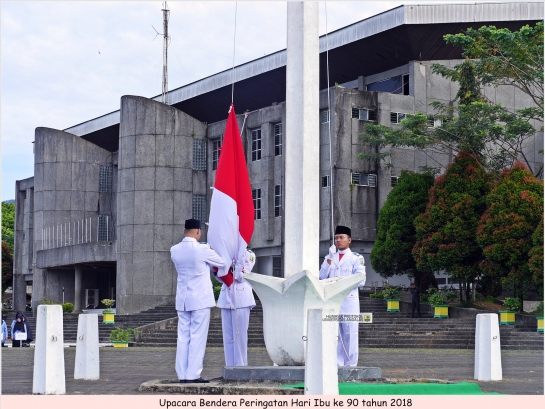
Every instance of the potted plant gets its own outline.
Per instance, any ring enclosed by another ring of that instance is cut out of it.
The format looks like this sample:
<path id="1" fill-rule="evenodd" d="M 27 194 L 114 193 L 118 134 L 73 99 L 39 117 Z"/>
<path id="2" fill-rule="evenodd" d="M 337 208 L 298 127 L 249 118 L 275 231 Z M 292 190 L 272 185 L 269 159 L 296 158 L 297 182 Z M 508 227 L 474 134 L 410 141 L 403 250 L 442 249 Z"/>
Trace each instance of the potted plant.
<path id="1" fill-rule="evenodd" d="M 139 331 L 133 328 L 116 328 L 111 331 L 110 336 L 110 340 L 115 348 L 126 348 L 133 335 L 139 334 Z"/>
<path id="2" fill-rule="evenodd" d="M 510 297 L 506 297 L 503 304 L 505 310 L 499 310 L 500 318 L 500 325 L 515 325 L 515 316 L 516 312 L 521 306 L 519 298 Z"/>
<path id="3" fill-rule="evenodd" d="M 114 316 L 115 318 L 115 313 L 111 307 L 115 304 L 115 300 L 109 299 L 104 299 L 100 301 L 107 307 L 103 312 L 103 323 L 106 324 L 113 324 L 115 323 Z"/>
<path id="4" fill-rule="evenodd" d="M 387 312 L 400 312 L 400 308 L 399 303 L 400 302 L 399 295 L 400 289 L 397 287 L 393 287 L 385 286 L 382 292 L 383 296 L 387 303 Z"/>
<path id="5" fill-rule="evenodd" d="M 434 318 L 448 318 L 448 305 L 444 303 L 444 299 L 443 294 L 439 292 L 435 288 L 431 288 L 427 290 L 429 295 L 428 297 L 428 301 L 434 308 Z"/>

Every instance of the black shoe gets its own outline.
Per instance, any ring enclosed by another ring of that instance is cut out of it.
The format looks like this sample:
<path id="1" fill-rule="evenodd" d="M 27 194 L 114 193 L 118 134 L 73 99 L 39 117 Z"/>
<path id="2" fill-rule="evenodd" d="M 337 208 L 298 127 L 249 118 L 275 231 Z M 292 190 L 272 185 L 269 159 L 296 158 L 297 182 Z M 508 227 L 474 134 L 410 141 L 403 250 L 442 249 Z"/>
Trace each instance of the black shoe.
<path id="1" fill-rule="evenodd" d="M 210 381 L 206 379 L 200 378 L 192 380 L 185 380 L 185 383 L 209 383 Z"/>
<path id="2" fill-rule="evenodd" d="M 188 381 L 180 379 L 179 378 L 179 383 L 185 383 Z"/>

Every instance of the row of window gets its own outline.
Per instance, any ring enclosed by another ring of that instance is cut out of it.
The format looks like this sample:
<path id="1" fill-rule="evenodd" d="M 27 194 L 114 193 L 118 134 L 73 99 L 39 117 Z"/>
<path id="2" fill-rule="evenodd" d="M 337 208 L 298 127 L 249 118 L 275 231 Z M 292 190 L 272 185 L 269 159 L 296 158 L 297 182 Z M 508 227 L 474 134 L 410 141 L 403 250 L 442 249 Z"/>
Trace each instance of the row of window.
<path id="1" fill-rule="evenodd" d="M 206 195 L 193 195 L 192 208 L 192 218 L 197 219 L 204 223 L 207 219 L 207 206 Z M 359 186 L 376 187 L 377 181 L 377 175 L 373 174 L 356 173 L 352 173 L 352 183 Z M 256 189 L 252 189 L 252 196 L 254 207 L 254 220 L 260 220 L 262 217 L 262 191 L 261 187 Z M 282 201 L 282 189 L 281 185 L 275 185 L 274 190 L 274 217 L 281 217 Z M 330 186 L 330 176 L 326 175 L 321 178 L 321 187 L 325 188 Z M 391 176 L 391 187 L 396 187 L 399 177 L 395 176 Z"/>
<path id="2" fill-rule="evenodd" d="M 262 153 L 262 145 L 261 128 L 251 130 L 251 161 L 257 161 L 261 159 Z M 282 147 L 283 143 L 282 136 L 282 123 L 278 123 L 273 125 L 274 147 L 274 152 L 275 156 L 281 156 L 283 151 Z M 219 139 L 212 142 L 212 169 L 216 171 L 221 151 L 221 140 Z"/>

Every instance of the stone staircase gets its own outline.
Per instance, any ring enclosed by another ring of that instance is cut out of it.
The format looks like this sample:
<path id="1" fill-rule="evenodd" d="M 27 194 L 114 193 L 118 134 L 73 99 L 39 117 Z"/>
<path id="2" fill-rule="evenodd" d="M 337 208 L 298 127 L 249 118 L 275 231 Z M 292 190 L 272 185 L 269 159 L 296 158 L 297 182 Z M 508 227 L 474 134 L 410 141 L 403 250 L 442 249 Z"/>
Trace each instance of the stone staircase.
<path id="1" fill-rule="evenodd" d="M 129 327 L 136 328 L 144 326 L 163 320 L 170 318 L 176 318 L 177 314 L 174 304 L 170 305 L 160 306 L 132 315 L 115 315 L 115 324 L 103 324 L 101 314 L 98 318 L 99 324 L 99 343 L 110 343 L 109 335 L 112 329 L 117 327 L 121 327 L 125 328 Z M 64 343 L 75 343 L 77 338 L 78 314 L 63 314 L 63 331 Z M 28 315 L 31 313 L 25 313 L 34 335 L 36 327 L 36 318 Z M 15 316 L 15 312 L 9 312 L 6 321 L 8 328 L 8 332 L 10 332 L 11 323 Z"/>
<path id="2" fill-rule="evenodd" d="M 392 313 L 386 312 L 386 304 L 384 300 L 371 298 L 366 294 L 360 294 L 361 312 L 373 312 L 373 324 L 360 324 L 359 331 L 360 347 L 373 348 L 387 348 L 474 349 L 476 317 L 440 319 L 434 317 L 429 313 L 422 311 L 422 318 L 411 318 L 410 313 L 401 312 Z M 543 350 L 543 334 L 536 333 L 536 326 L 510 326 L 500 325 L 500 336 L 503 350 Z M 166 323 L 163 329 L 143 330 L 142 336 L 137 345 L 146 346 L 176 346 L 177 332 L 177 319 L 174 318 Z M 256 307 L 251 310 L 248 334 L 248 347 L 264 347 L 262 320 L 263 314 L 261 304 L 256 296 Z M 221 317 L 211 318 L 207 346 L 223 347 Z"/>
<path id="3" fill-rule="evenodd" d="M 371 348 L 388 348 L 473 349 L 476 317 L 472 316 L 463 318 L 435 319 L 427 310 L 426 305 L 422 305 L 422 318 L 411 318 L 408 312 L 387 312 L 385 300 L 370 298 L 368 294 L 360 293 L 361 312 L 373 312 L 373 323 L 359 325 L 359 333 L 360 347 Z M 115 327 L 129 327 L 138 328 L 142 333 L 135 345 L 153 347 L 175 347 L 177 340 L 177 315 L 174 304 L 154 308 L 137 314 L 124 316 L 115 315 L 115 325 L 102 324 L 102 317 L 99 317 L 99 338 L 101 343 L 109 343 L 109 333 Z M 543 333 L 536 333 L 536 326 L 512 326 L 500 325 L 500 332 L 502 350 L 544 350 Z M 263 314 L 261 303 L 256 297 L 256 306 L 251 310 L 248 334 L 248 347 L 264 347 L 263 328 L 262 324 Z M 221 319 L 217 311 L 211 317 L 207 346 L 223 347 Z M 76 343 L 78 314 L 64 314 L 64 343 Z M 7 323 L 9 328 L 15 313 L 8 313 Z M 35 330 L 35 317 L 28 317 L 31 328 Z"/>

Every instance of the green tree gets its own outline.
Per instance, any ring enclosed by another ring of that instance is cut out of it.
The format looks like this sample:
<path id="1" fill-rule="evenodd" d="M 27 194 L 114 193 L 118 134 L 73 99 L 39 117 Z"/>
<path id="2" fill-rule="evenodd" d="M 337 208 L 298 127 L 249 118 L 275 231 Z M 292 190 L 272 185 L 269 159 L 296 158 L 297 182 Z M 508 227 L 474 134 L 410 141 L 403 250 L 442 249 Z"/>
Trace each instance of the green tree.
<path id="1" fill-rule="evenodd" d="M 7 243 L 7 244 L 10 249 L 11 253 L 13 253 L 14 239 L 14 227 L 15 207 L 15 203 L 2 202 L 2 241 Z"/>
<path id="2" fill-rule="evenodd" d="M 498 29 L 493 26 L 484 26 L 477 30 L 469 29 L 464 33 L 445 35 L 445 41 L 454 46 L 462 47 L 464 57 L 472 59 L 474 63 L 474 74 L 478 84 L 496 86 L 505 85 L 513 86 L 529 96 L 534 103 L 535 107 L 527 109 L 525 113 L 536 119 L 543 120 L 544 104 L 544 27 L 543 22 L 539 22 L 534 26 L 525 25 L 519 30 L 513 32 L 506 28 Z M 435 65 L 438 72 L 449 75 L 449 71 L 446 67 Z"/>
<path id="3" fill-rule="evenodd" d="M 466 61 L 452 68 L 434 64 L 432 71 L 459 83 L 460 89 L 455 100 L 458 104 L 431 103 L 436 113 L 428 116 L 418 112 L 404 119 L 399 128 L 393 129 L 380 125 L 366 124 L 363 141 L 379 148 L 376 152 L 361 153 L 360 157 L 371 160 L 382 160 L 390 167 L 389 159 L 395 147 L 412 147 L 423 150 L 433 160 L 433 152 L 445 153 L 466 151 L 474 153 L 483 169 L 499 172 L 505 167 L 510 167 L 518 160 L 522 160 L 535 176 L 543 174 L 543 166 L 534 164 L 527 156 L 527 146 L 536 131 L 532 124 L 533 119 L 543 120 L 543 24 L 539 23 L 534 27 L 525 26 L 513 33 L 507 29 L 498 30 L 494 27 L 484 27 L 478 30 L 469 29 L 466 33 L 444 36 L 448 43 L 462 47 Z M 533 106 L 511 112 L 500 105 L 490 103 L 481 93 L 481 88 L 486 85 L 506 85 L 516 87 L 529 95 L 534 102 Z M 430 120 L 441 120 L 441 125 L 437 127 L 428 127 Z"/>
<path id="4" fill-rule="evenodd" d="M 425 212 L 415 218 L 416 240 L 412 253 L 418 269 L 429 271 L 436 271 L 443 270 L 460 282 L 460 301 L 470 301 L 470 286 L 480 274 L 479 264 L 482 260 L 482 250 L 476 240 L 475 234 L 479 220 L 486 209 L 486 196 L 490 189 L 490 176 L 479 165 L 479 158 L 469 152 L 461 151 L 448 168 L 445 174 L 437 178 L 434 185 L 430 191 L 430 197 Z"/>
<path id="5" fill-rule="evenodd" d="M 423 292 L 430 286 L 438 287 L 432 270 L 427 272 L 418 270 L 411 253 L 416 240 L 416 234 L 413 222 L 415 217 L 424 211 L 429 198 L 429 191 L 435 179 L 431 173 L 418 174 L 402 171 L 397 184 L 389 194 L 384 206 L 380 210 L 377 225 L 377 236 L 370 256 L 373 269 L 385 278 L 393 276 L 406 274 L 413 279 Z"/>
<path id="6" fill-rule="evenodd" d="M 544 220 L 542 216 L 537 228 L 532 237 L 533 242 L 533 246 L 529 253 L 529 267 L 532 273 L 532 281 L 537 292 L 542 296 L 544 291 L 544 278 L 543 280 L 544 272 Z"/>
<path id="7" fill-rule="evenodd" d="M 12 254 L 8 246 L 5 242 L 2 242 L 2 289 L 4 292 L 6 288 L 12 286 L 13 280 L 13 259 Z"/>
<path id="8" fill-rule="evenodd" d="M 523 297 L 532 281 L 532 272 L 529 266 L 529 253 L 534 244 L 532 236 L 538 227 L 543 215 L 543 183 L 535 177 L 521 162 L 501 173 L 500 178 L 486 198 L 487 208 L 479 222 L 477 233 L 477 241 L 482 248 L 485 259 L 481 264 L 482 270 L 487 274 L 501 280 L 504 288 L 512 289 L 516 297 L 520 299 L 522 304 Z"/>

